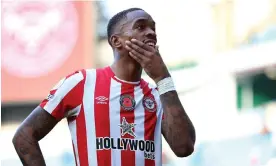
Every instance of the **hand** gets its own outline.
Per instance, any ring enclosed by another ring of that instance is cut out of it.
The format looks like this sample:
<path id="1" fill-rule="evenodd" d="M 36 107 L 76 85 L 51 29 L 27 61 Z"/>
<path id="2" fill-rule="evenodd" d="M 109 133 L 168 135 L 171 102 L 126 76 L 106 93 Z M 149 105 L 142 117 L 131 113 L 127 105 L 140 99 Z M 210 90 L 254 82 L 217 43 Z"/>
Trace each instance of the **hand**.
<path id="1" fill-rule="evenodd" d="M 135 39 L 130 40 L 132 41 L 126 41 L 126 48 L 129 52 L 129 55 L 139 63 L 151 79 L 152 78 L 156 83 L 158 82 L 164 78 L 171 76 L 170 75 L 167 68 L 162 59 L 159 52 L 158 47 L 154 48 L 142 42 Z"/>

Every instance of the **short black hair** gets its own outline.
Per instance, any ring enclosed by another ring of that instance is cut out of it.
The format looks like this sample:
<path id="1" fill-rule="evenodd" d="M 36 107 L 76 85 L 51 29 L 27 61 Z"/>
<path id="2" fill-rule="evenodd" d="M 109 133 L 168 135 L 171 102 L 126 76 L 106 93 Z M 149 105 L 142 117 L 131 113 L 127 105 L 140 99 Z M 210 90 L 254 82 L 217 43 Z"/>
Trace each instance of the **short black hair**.
<path id="1" fill-rule="evenodd" d="M 122 19 L 126 18 L 127 14 L 130 12 L 138 10 L 142 10 L 144 11 L 143 9 L 139 8 L 128 8 L 130 9 L 126 9 L 114 15 L 109 21 L 107 27 L 107 31 L 108 43 L 111 45 L 110 37 L 113 35 L 114 31 L 114 30 L 117 25 Z"/>

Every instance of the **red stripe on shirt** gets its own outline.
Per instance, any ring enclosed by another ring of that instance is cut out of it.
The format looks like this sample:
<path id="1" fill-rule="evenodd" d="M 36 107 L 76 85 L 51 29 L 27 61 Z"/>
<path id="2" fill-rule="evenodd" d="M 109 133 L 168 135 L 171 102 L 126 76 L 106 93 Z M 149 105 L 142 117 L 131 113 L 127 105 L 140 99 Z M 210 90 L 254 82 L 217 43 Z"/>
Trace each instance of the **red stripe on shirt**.
<path id="1" fill-rule="evenodd" d="M 135 117 L 134 109 L 128 110 L 126 110 L 123 106 L 126 106 L 128 108 L 132 107 L 131 106 L 131 101 L 135 101 L 134 94 L 134 85 L 126 84 L 127 83 L 122 83 L 121 90 L 121 97 L 120 99 L 123 101 L 119 103 L 121 103 L 120 115 L 121 123 L 122 125 L 122 121 L 124 117 L 128 123 L 134 123 Z M 128 149 L 126 150 L 122 150 L 121 153 L 121 166 L 135 166 L 135 151 L 132 151 Z M 125 136 L 121 136 L 121 138 L 126 138 L 135 139 L 134 137 L 128 134 L 123 135 Z M 125 97 L 127 97 L 123 100 L 122 100 L 124 96 Z M 133 130 L 134 131 L 135 131 L 134 127 Z M 122 128 L 121 131 L 122 133 Z M 129 148 L 128 146 L 127 148 Z M 135 106 L 134 107 L 135 109 Z"/>
<path id="2" fill-rule="evenodd" d="M 82 104 L 80 112 L 76 120 L 76 124 L 77 138 L 78 152 L 79 156 L 80 166 L 88 166 L 88 156 L 87 143 L 86 122 L 86 118 L 84 112 L 83 101 Z M 84 86 L 86 78 L 86 73 L 83 69 L 82 71 L 82 75 L 83 73 L 84 78 L 81 84 L 82 86 L 82 95 L 81 99 L 83 98 L 84 90 Z"/>
<path id="3" fill-rule="evenodd" d="M 81 166 L 88 166 L 88 157 L 87 142 L 86 123 L 84 111 L 83 107 L 82 105 L 78 118 L 76 120 L 77 139 L 78 150 L 80 165 Z"/>
<path id="4" fill-rule="evenodd" d="M 110 124 L 109 105 L 109 101 L 105 104 L 96 103 L 98 102 L 96 98 L 100 96 L 103 96 L 109 98 L 110 94 L 110 90 L 111 78 L 106 75 L 106 71 L 103 69 L 97 69 L 96 72 L 96 84 L 95 89 L 94 104 L 95 114 L 94 112 L 95 120 L 95 125 L 96 137 L 110 137 Z M 111 166 L 111 150 L 109 149 L 104 149 L 102 150 L 97 150 L 97 158 L 98 166 Z"/>
<path id="5" fill-rule="evenodd" d="M 149 84 L 143 80 L 141 82 L 141 87 L 143 90 L 144 97 L 143 102 L 142 100 L 145 109 L 144 132 L 144 139 L 147 140 L 154 141 L 154 136 L 156 124 L 157 118 L 156 114 L 157 108 L 157 104 L 155 99 L 151 92 L 152 92 L 152 89 L 149 88 Z M 148 109 L 144 104 L 146 98 L 148 98 L 154 101 L 155 107 L 154 109 Z M 155 166 L 155 160 L 153 160 L 145 159 L 145 166 Z M 156 146 L 158 146 L 157 144 Z"/>

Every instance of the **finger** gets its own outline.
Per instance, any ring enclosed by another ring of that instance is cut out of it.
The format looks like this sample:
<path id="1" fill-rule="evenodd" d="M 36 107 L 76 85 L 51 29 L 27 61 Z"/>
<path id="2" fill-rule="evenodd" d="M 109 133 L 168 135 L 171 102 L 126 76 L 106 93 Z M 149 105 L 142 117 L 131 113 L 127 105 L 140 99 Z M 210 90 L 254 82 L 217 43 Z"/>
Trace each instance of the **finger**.
<path id="1" fill-rule="evenodd" d="M 135 60 L 139 63 L 142 64 L 142 60 L 131 52 L 129 52 L 129 55 Z"/>
<path id="2" fill-rule="evenodd" d="M 131 41 L 126 41 L 126 45 L 138 52 L 143 55 L 147 55 L 146 56 L 150 53 L 148 51 L 139 46 L 135 44 L 130 42 Z"/>
<path id="3" fill-rule="evenodd" d="M 151 52 L 155 49 L 154 48 L 144 43 L 143 42 L 136 39 L 131 39 L 131 42 L 135 44 L 148 51 L 152 51 Z"/>
<path id="4" fill-rule="evenodd" d="M 128 46 L 126 46 L 126 49 L 138 58 L 142 61 L 146 60 L 146 56 L 145 56 L 141 54 L 135 50 L 131 48 Z"/>

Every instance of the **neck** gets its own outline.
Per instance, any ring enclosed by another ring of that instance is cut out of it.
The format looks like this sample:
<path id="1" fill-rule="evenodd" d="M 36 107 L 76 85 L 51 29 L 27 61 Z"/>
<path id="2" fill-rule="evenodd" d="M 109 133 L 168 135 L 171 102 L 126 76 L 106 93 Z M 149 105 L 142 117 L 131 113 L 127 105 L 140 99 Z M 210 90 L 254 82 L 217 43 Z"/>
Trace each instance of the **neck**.
<path id="1" fill-rule="evenodd" d="M 114 55 L 115 59 L 112 65 L 111 64 L 111 69 L 112 69 L 116 77 L 120 78 L 119 79 L 131 82 L 135 82 L 140 81 L 141 77 L 142 69 L 140 65 L 133 59 L 130 56 L 126 55 L 118 55 L 120 54 L 114 51 Z"/>

